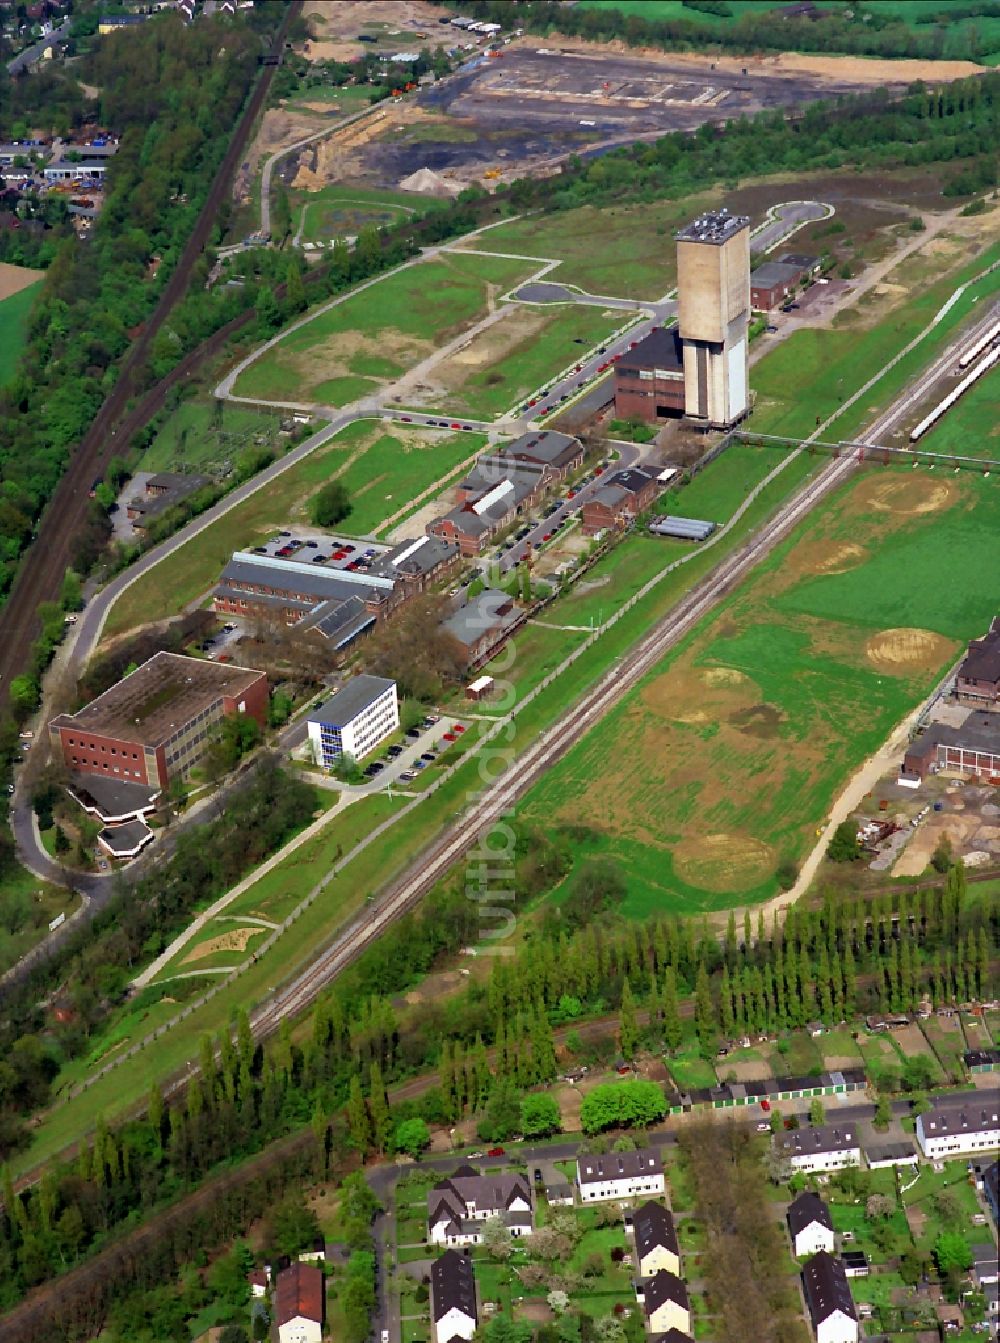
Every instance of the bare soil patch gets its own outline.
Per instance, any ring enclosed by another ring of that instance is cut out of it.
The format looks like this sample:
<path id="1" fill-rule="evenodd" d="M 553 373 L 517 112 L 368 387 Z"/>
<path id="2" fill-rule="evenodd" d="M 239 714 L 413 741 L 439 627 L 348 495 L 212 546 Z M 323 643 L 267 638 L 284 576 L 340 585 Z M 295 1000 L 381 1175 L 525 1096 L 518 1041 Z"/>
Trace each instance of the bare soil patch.
<path id="1" fill-rule="evenodd" d="M 435 6 L 414 0 L 394 0 L 390 6 L 382 0 L 307 0 L 303 12 L 314 38 L 303 44 L 302 53 L 309 61 L 349 61 L 364 53 L 365 45 L 357 42 L 357 35 L 367 29 L 377 28 L 399 33 L 401 39 L 418 31 L 437 32 L 437 20 L 443 11 Z"/>
<path id="2" fill-rule="evenodd" d="M 951 506 L 955 501 L 957 494 L 955 487 L 948 481 L 938 479 L 933 481 L 921 476 L 898 477 L 886 479 L 873 476 L 861 483 L 854 492 L 855 507 L 861 512 L 871 509 L 881 512 L 909 515 L 920 515 L 943 510 Z"/>
<path id="3" fill-rule="evenodd" d="M 792 74 L 807 75 L 822 81 L 861 83 L 877 86 L 911 82 L 919 80 L 948 81 L 983 73 L 986 68 L 973 62 L 963 61 L 884 60 L 863 57 L 812 55 L 792 51 L 767 56 L 755 55 L 740 57 L 719 55 L 714 57 L 714 63 L 721 72 L 739 76 L 745 67 L 751 74 L 785 76 Z M 705 58 L 703 54 L 670 52 L 669 61 L 703 65 Z"/>
<path id="4" fill-rule="evenodd" d="M 20 292 L 44 276 L 43 271 L 4 262 L 0 262 L 0 301 Z"/>
<path id="5" fill-rule="evenodd" d="M 252 939 L 267 931 L 259 927 L 244 927 L 225 932 L 194 947 L 184 959 L 183 964 L 194 963 L 217 952 L 244 952 Z"/>
<path id="6" fill-rule="evenodd" d="M 854 542 L 809 541 L 798 544 L 790 554 L 782 567 L 797 577 L 816 575 L 832 575 L 845 572 L 858 566 L 867 560 L 868 552 L 866 548 Z"/>
<path id="7" fill-rule="evenodd" d="M 738 670 L 721 666 L 704 669 L 676 666 L 643 688 L 642 700 L 655 714 L 673 721 L 692 724 L 719 720 L 749 709 L 759 700 L 760 690 L 751 679 Z"/>
<path id="8" fill-rule="evenodd" d="M 868 660 L 879 670 L 890 674 L 909 675 L 923 671 L 933 671 L 945 660 L 954 647 L 953 641 L 931 631 L 915 628 L 886 629 L 866 640 L 865 650 Z"/>
<path id="9" fill-rule="evenodd" d="M 759 885 L 774 870 L 776 859 L 769 845 L 749 835 L 720 832 L 684 839 L 673 849 L 673 862 L 676 871 L 688 885 L 719 893 L 738 891 Z"/>

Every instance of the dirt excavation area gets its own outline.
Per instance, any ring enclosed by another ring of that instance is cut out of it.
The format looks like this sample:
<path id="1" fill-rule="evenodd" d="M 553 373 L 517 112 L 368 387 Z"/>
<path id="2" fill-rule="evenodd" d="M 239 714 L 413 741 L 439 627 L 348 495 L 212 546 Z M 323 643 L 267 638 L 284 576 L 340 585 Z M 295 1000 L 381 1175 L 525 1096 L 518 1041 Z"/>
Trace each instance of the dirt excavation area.
<path id="1" fill-rule="evenodd" d="M 438 41 L 439 19 L 447 13 L 442 7 L 413 0 L 394 0 L 390 5 L 381 0 L 306 0 L 303 13 L 314 37 L 303 45 L 302 54 L 312 61 L 351 61 L 363 54 L 365 47 L 357 38 L 363 33 L 370 38 L 388 37 L 397 38 L 404 44 L 409 39 Z"/>

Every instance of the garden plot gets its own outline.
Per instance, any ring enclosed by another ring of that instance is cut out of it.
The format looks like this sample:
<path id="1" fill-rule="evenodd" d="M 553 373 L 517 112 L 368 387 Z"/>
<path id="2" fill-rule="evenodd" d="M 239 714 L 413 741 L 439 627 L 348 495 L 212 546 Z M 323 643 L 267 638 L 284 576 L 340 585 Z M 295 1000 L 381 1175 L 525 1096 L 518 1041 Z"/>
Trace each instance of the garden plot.
<path id="1" fill-rule="evenodd" d="M 840 787 L 931 688 L 970 637 L 982 631 L 1000 604 L 1000 571 L 991 560 L 1000 521 L 1000 493 L 991 481 L 971 476 L 949 478 L 878 467 L 860 473 L 777 550 L 739 590 L 553 769 L 528 797 L 525 811 L 542 824 L 586 815 L 633 883 L 648 886 L 648 904 L 656 908 L 710 909 L 763 898 L 773 892 L 780 863 L 802 860 Z M 975 585 L 963 581 L 970 570 L 983 576 Z"/>

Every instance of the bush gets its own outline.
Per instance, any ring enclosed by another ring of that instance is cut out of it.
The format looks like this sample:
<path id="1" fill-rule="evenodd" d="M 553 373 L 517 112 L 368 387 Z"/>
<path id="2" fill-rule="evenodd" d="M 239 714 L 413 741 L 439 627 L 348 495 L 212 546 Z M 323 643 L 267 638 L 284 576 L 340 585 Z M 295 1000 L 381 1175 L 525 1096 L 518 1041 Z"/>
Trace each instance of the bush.
<path id="1" fill-rule="evenodd" d="M 324 527 L 334 526 L 345 519 L 352 510 L 351 500 L 345 485 L 340 480 L 332 480 L 322 487 L 312 500 L 310 512 L 313 523 L 317 526 Z"/>
<path id="2" fill-rule="evenodd" d="M 849 819 L 838 824 L 827 850 L 827 856 L 831 861 L 840 863 L 857 861 L 861 855 L 861 851 L 857 836 L 857 828 L 855 822 Z"/>

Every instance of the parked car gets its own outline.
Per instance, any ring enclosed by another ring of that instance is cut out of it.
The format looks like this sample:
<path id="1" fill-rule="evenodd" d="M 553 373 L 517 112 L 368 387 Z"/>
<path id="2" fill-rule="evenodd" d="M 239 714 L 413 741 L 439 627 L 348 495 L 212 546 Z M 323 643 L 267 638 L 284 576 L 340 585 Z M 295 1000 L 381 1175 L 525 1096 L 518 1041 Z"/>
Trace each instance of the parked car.
<path id="1" fill-rule="evenodd" d="M 399 776 L 399 780 L 402 782 L 409 782 L 413 780 L 414 774 L 409 771 L 404 771 Z"/>
<path id="2" fill-rule="evenodd" d="M 406 732 L 406 737 L 411 740 L 418 740 L 421 735 L 421 731 L 418 727 L 413 727 Z"/>
<path id="3" fill-rule="evenodd" d="M 390 758 L 396 758 L 403 753 L 403 746 L 396 744 L 388 749 L 387 754 Z"/>
<path id="4" fill-rule="evenodd" d="M 457 723 L 453 725 L 452 731 L 456 734 L 462 734 L 466 730 L 464 725 Z"/>
<path id="5" fill-rule="evenodd" d="M 766 1113 L 770 1112 L 771 1106 L 769 1100 L 763 1098 L 760 1102 L 761 1109 Z"/>
<path id="6" fill-rule="evenodd" d="M 428 763 L 433 762 L 436 758 L 436 754 L 433 752 L 424 752 L 420 758 L 421 760 Z"/>
<path id="7" fill-rule="evenodd" d="M 457 740 L 456 735 L 452 732 L 448 731 L 443 734 L 443 740 L 447 742 L 451 743 Z"/>
<path id="8" fill-rule="evenodd" d="M 505 1150 L 503 1146 L 495 1146 L 487 1150 L 487 1156 L 492 1157 L 501 1157 L 505 1155 Z"/>
<path id="9" fill-rule="evenodd" d="M 761 1133 L 766 1133 L 770 1131 L 770 1124 L 766 1121 L 761 1121 L 756 1124 L 756 1132 Z"/>

